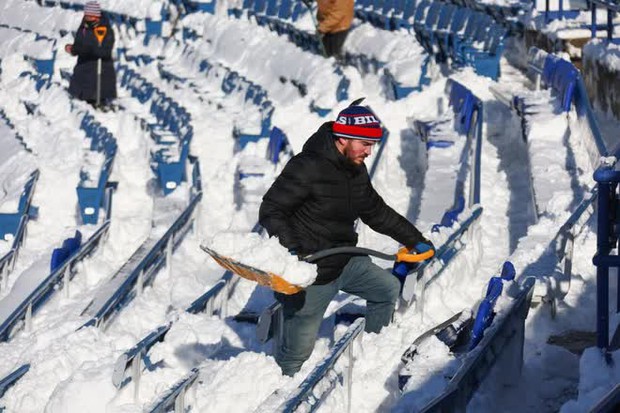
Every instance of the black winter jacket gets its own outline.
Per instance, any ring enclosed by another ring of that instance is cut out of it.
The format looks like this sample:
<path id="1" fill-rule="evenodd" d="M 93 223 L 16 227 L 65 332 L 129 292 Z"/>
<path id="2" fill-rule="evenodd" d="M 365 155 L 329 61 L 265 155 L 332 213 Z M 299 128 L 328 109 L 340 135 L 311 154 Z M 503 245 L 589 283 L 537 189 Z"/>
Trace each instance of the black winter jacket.
<path id="1" fill-rule="evenodd" d="M 302 152 L 291 159 L 263 198 L 259 214 L 259 222 L 268 232 L 270 236 L 277 236 L 283 246 L 300 254 L 310 254 L 327 248 L 356 245 L 358 236 L 354 229 L 354 221 L 359 218 L 377 232 L 387 235 L 406 246 L 411 247 L 426 240 L 412 224 L 386 204 L 373 188 L 365 165 L 356 166 L 351 163 L 337 150 L 332 132 L 332 122 L 327 122 L 305 143 Z M 318 274 L 315 284 L 326 284 L 336 279 L 352 255 L 341 254 L 327 257 L 317 262 Z"/>
<path id="2" fill-rule="evenodd" d="M 98 25 L 107 27 L 107 33 L 100 46 L 92 28 L 84 20 L 80 25 L 75 36 L 72 50 L 72 54 L 78 57 L 77 63 L 74 69 L 70 83 L 69 92 L 75 97 L 82 100 L 96 101 L 97 64 L 97 60 L 102 58 L 101 93 L 101 101 L 116 98 L 116 77 L 112 57 L 112 53 L 114 45 L 115 39 L 114 33 L 106 18 L 103 16 Z"/>

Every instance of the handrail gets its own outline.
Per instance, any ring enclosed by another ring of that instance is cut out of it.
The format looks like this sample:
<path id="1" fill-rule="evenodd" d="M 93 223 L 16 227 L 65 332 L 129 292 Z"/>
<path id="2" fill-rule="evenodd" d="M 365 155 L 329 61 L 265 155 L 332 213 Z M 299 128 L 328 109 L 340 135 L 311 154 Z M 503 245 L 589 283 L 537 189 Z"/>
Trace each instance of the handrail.
<path id="1" fill-rule="evenodd" d="M 474 151 L 474 165 L 472 169 L 472 179 L 471 180 L 473 183 L 470 187 L 469 207 L 480 203 L 481 197 L 481 156 L 483 136 L 483 126 L 484 106 L 481 100 L 477 98 L 477 102 L 476 104 L 477 108 L 476 131 Z"/>
<path id="2" fill-rule="evenodd" d="M 492 367 L 499 358 L 508 352 L 514 347 L 522 348 L 524 337 L 524 323 L 528 313 L 535 283 L 535 277 L 526 278 L 518 295 L 505 315 L 495 321 L 476 348 L 470 351 L 465 357 L 456 373 L 451 379 L 449 384 L 440 395 L 427 404 L 419 413 L 434 413 L 460 411 L 464 411 L 469 401 Z M 522 364 L 522 351 L 516 351 L 517 357 L 510 360 L 511 364 L 510 374 L 518 377 Z"/>
<path id="3" fill-rule="evenodd" d="M 607 9 L 607 29 L 606 27 L 607 35 L 607 40 L 612 42 L 614 28 L 613 21 L 612 12 L 616 13 L 620 13 L 620 4 L 607 0 L 590 0 L 591 6 L 591 38 L 596 38 L 597 25 L 596 22 L 596 15 L 597 5 Z"/>
<path id="4" fill-rule="evenodd" d="M 589 410 L 589 413 L 613 413 L 618 411 L 618 407 L 620 407 L 620 384 L 616 384 L 598 403 Z"/>
<path id="5" fill-rule="evenodd" d="M 351 401 L 351 388 L 353 360 L 352 352 L 354 339 L 361 336 L 365 326 L 365 318 L 357 318 L 353 323 L 333 347 L 330 352 L 312 371 L 294 392 L 274 411 L 280 413 L 287 413 L 296 411 L 302 404 L 306 405 L 303 411 L 307 411 L 311 412 L 318 408 L 322 401 L 321 394 L 315 396 L 314 391 L 318 384 L 326 377 L 328 372 L 333 370 L 335 364 L 339 359 L 346 349 L 348 352 L 349 361 L 344 380 L 348 390 L 348 410 L 350 413 Z M 337 375 L 332 381 L 338 380 Z"/>
<path id="6" fill-rule="evenodd" d="M 24 364 L 0 380 L 0 398 L 2 398 L 8 388 L 15 384 L 20 378 L 28 372 L 30 368 L 30 364 Z"/>
<path id="7" fill-rule="evenodd" d="M 610 307 L 609 296 L 610 284 L 609 286 L 610 268 L 620 268 L 620 257 L 615 249 L 619 236 L 617 228 L 618 190 L 618 183 L 620 183 L 620 164 L 617 159 L 620 154 L 620 148 L 617 148 L 613 157 L 603 158 L 603 163 L 594 173 L 594 179 L 598 184 L 598 204 L 597 243 L 597 251 L 593 259 L 593 263 L 597 268 L 597 346 L 602 349 L 609 349 L 610 345 L 609 328 L 609 313 Z M 620 312 L 620 288 L 618 288 L 616 298 L 616 313 Z"/>
<path id="8" fill-rule="evenodd" d="M 197 368 L 193 368 L 189 373 L 171 388 L 151 406 L 144 410 L 145 412 L 152 413 L 164 413 L 169 412 L 174 405 L 174 412 L 184 412 L 184 395 L 186 390 L 198 377 L 200 370 Z"/>
<path id="9" fill-rule="evenodd" d="M 455 244 L 460 241 L 464 234 L 468 231 L 481 215 L 483 210 L 482 206 L 477 205 L 470 209 L 469 216 L 462 221 L 459 228 L 451 234 L 448 238 L 436 251 L 434 260 L 421 263 L 405 280 L 403 287 L 402 296 L 404 302 L 407 307 L 416 302 L 423 306 L 424 299 L 424 295 L 426 287 L 436 280 L 439 276 L 447 267 L 453 258 L 458 254 L 459 250 L 455 248 Z M 437 264 L 435 263 L 441 263 L 441 267 L 433 273 L 430 273 Z"/>
<path id="10" fill-rule="evenodd" d="M 172 321 L 153 330 L 143 339 L 130 349 L 126 351 L 118 357 L 114 365 L 112 380 L 113 385 L 118 389 L 122 388 L 128 381 L 126 373 L 130 365 L 134 365 L 133 374 L 132 378 L 134 382 L 138 381 L 142 370 L 141 362 L 135 365 L 133 363 L 145 355 L 153 345 L 162 340 L 171 327 Z M 134 395 L 138 392 L 134 390 Z M 136 382 L 136 389 L 138 386 Z"/>

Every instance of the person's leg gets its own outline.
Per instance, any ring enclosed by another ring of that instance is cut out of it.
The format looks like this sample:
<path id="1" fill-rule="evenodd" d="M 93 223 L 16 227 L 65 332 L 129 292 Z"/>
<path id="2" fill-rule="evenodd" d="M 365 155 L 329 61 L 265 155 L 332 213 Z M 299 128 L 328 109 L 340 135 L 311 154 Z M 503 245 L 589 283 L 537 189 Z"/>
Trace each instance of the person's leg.
<path id="1" fill-rule="evenodd" d="M 338 290 L 335 282 L 324 285 L 311 285 L 301 292 L 293 295 L 285 295 L 276 293 L 276 298 L 283 306 L 284 319 L 282 344 L 274 356 L 284 375 L 292 376 L 297 372 L 312 353 L 325 310 Z"/>
<path id="2" fill-rule="evenodd" d="M 330 57 L 334 55 L 335 49 L 335 35 L 332 33 L 326 33 L 322 35 L 322 38 L 323 46 L 325 53 L 326 57 Z"/>
<path id="3" fill-rule="evenodd" d="M 339 32 L 335 33 L 334 32 L 333 45 L 333 56 L 334 56 L 338 59 L 342 59 L 343 57 L 342 48 L 345 42 L 346 38 L 348 34 L 348 30 L 347 30 Z"/>
<path id="4" fill-rule="evenodd" d="M 388 271 L 383 269 L 372 262 L 369 257 L 365 256 L 362 257 L 358 256 L 351 259 L 345 268 L 339 280 L 340 284 L 340 289 L 348 293 L 356 295 L 366 300 L 367 302 L 366 322 L 365 331 L 378 333 L 383 327 L 388 325 L 391 321 L 395 305 L 400 292 L 400 284 L 397 278 Z"/>
<path id="5" fill-rule="evenodd" d="M 342 47 L 346 39 L 349 30 L 344 31 L 333 33 L 327 33 L 323 35 L 323 44 L 325 51 L 327 57 L 336 56 L 334 57 L 340 58 L 342 53 Z"/>

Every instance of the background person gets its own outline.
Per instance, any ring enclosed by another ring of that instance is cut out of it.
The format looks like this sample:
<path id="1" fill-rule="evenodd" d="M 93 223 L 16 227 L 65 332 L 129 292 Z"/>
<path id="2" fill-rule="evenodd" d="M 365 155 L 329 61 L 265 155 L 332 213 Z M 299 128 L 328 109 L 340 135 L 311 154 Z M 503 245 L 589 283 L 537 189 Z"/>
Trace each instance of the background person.
<path id="1" fill-rule="evenodd" d="M 70 83 L 69 90 L 70 94 L 79 99 L 84 100 L 94 105 L 97 98 L 97 72 L 98 60 L 101 59 L 101 76 L 100 103 L 105 104 L 116 97 L 116 76 L 113 64 L 112 55 L 115 39 L 114 33 L 106 17 L 102 15 L 101 8 L 98 2 L 91 1 L 85 4 L 84 17 L 78 29 L 73 44 L 65 45 L 65 51 L 78 58 Z M 105 28 L 105 35 L 100 43 L 95 33 L 97 28 Z"/>
<path id="2" fill-rule="evenodd" d="M 354 14 L 354 0 L 317 0 L 318 5 L 317 14 L 318 25 L 317 30 L 322 36 L 322 40 L 326 56 L 329 57 L 333 56 L 338 59 L 342 59 L 342 47 L 345 41 L 353 20 Z"/>

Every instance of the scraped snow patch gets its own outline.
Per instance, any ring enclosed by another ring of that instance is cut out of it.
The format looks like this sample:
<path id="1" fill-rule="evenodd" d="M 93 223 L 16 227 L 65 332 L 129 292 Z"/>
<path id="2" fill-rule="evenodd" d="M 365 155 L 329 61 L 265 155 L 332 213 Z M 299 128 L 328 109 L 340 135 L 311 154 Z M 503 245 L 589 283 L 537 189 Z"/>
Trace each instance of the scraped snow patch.
<path id="1" fill-rule="evenodd" d="M 316 265 L 300 261 L 297 256 L 292 255 L 279 243 L 277 238 L 270 238 L 254 233 L 239 233 L 223 232 L 217 234 L 212 238 L 207 246 L 220 254 L 239 261 L 247 265 L 282 276 L 287 281 L 297 286 L 306 287 L 312 284 L 316 278 Z"/>

